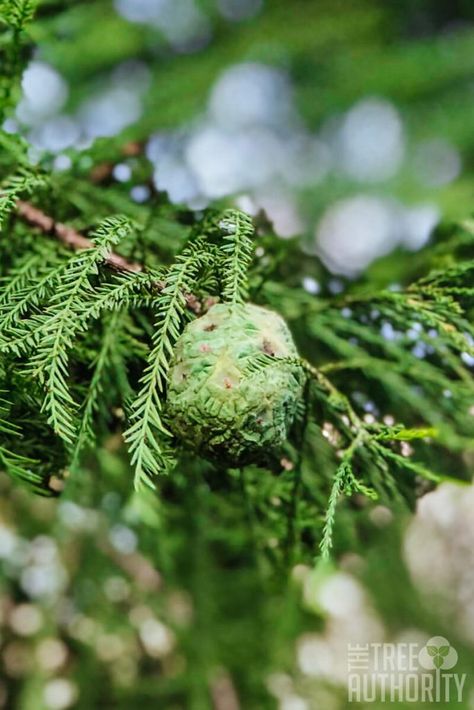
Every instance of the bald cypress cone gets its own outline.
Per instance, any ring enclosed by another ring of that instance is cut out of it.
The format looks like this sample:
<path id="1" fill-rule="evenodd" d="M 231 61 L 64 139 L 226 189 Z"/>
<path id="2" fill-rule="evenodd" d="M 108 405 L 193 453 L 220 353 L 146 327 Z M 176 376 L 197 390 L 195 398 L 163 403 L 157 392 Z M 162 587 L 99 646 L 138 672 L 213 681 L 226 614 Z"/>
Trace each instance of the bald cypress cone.
<path id="1" fill-rule="evenodd" d="M 166 413 L 170 429 L 188 448 L 204 456 L 232 466 L 261 462 L 285 441 L 302 394 L 304 375 L 302 368 L 296 363 L 283 361 L 252 372 L 249 363 L 263 353 L 274 358 L 297 358 L 298 353 L 287 325 L 280 315 L 262 307 L 250 304 L 240 305 L 216 304 L 205 315 L 188 324 L 176 344 L 174 359 L 170 369 Z"/>

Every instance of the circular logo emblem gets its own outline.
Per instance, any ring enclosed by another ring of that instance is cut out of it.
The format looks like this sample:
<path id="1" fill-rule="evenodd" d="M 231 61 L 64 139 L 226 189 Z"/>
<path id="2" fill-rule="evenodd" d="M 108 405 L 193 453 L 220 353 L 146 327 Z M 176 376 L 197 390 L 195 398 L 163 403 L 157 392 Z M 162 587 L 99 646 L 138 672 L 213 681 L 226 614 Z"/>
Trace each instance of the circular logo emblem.
<path id="1" fill-rule="evenodd" d="M 456 651 L 450 644 L 446 638 L 439 636 L 431 638 L 421 650 L 418 657 L 419 663 L 421 667 L 428 670 L 439 669 L 448 670 L 454 667 L 458 660 L 458 655 Z"/>

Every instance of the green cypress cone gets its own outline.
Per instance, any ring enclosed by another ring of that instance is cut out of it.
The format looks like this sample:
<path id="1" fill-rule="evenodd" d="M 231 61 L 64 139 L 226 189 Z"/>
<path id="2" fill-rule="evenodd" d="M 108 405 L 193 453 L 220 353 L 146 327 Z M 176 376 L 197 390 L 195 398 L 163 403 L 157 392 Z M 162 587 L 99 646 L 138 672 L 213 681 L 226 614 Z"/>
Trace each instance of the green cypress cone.
<path id="1" fill-rule="evenodd" d="M 166 410 L 168 425 L 174 434 L 189 448 L 205 457 L 233 466 L 262 462 L 285 441 L 301 397 L 305 376 L 298 363 L 284 362 L 267 366 L 256 372 L 249 372 L 248 366 L 252 359 L 265 353 L 276 358 L 297 358 L 298 353 L 287 325 L 280 315 L 265 308 L 251 304 L 240 305 L 216 304 L 205 315 L 188 324 L 176 344 L 174 359 L 170 367 Z"/>

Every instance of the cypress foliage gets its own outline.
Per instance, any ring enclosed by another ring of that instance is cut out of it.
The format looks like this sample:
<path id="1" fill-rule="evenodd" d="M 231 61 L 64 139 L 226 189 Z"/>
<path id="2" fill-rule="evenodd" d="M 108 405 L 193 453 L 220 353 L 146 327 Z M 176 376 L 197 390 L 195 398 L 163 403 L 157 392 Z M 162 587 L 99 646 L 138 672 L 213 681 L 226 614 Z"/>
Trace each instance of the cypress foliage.
<path id="1" fill-rule="evenodd" d="M 469 411 L 473 390 L 472 374 L 465 360 L 474 354 L 473 328 L 468 315 L 474 297 L 472 248 L 473 230 L 469 220 L 452 228 L 439 244 L 420 255 L 418 273 L 399 290 L 361 290 L 355 286 L 342 295 L 314 297 L 294 285 L 294 277 L 277 264 L 295 257 L 296 243 L 268 242 L 268 228 L 260 227 L 254 240 L 251 219 L 238 210 L 214 211 L 200 220 L 188 215 L 195 223 L 191 232 L 178 213 L 160 197 L 159 204 L 141 207 L 120 198 L 124 214 L 109 215 L 121 192 L 116 188 L 107 189 L 107 217 L 101 220 L 92 213 L 104 195 L 103 188 L 78 177 L 77 187 L 86 197 L 72 205 L 63 186 L 74 177 L 29 166 L 26 143 L 3 132 L 2 184 L 0 211 L 6 248 L 2 266 L 3 286 L 0 307 L 0 344 L 5 397 L 28 417 L 43 416 L 50 433 L 47 446 L 57 451 L 53 458 L 77 470 L 86 445 L 90 449 L 110 432 L 110 417 L 102 417 L 107 398 L 126 412 L 124 436 L 135 472 L 135 486 L 153 485 L 153 477 L 170 470 L 180 450 L 161 420 L 167 373 L 174 343 L 187 319 L 196 315 L 208 297 L 236 303 L 246 299 L 271 306 L 285 316 L 300 339 L 311 384 L 307 394 L 307 424 L 328 422 L 334 429 L 333 463 L 321 472 L 318 488 L 333 480 L 324 519 L 320 548 L 326 556 L 332 545 L 335 510 L 340 495 L 358 492 L 375 497 L 410 496 L 417 475 L 436 482 L 450 476 L 453 455 L 460 456 L 457 476 L 463 477 L 461 454 L 472 438 L 473 424 Z M 32 3 L 13 3 L 5 16 L 11 53 L 33 15 Z M 37 489 L 40 474 L 20 467 L 22 427 L 5 430 L 18 444 L 7 450 L 7 471 L 17 479 L 30 480 Z M 122 350 L 124 376 L 109 394 L 105 392 L 103 379 L 110 373 L 117 355 L 113 342 L 125 342 L 131 327 L 140 350 Z M 53 204 L 55 214 L 67 217 L 90 234 L 89 241 L 74 228 L 56 228 L 56 244 L 34 211 Z M 153 245 L 161 243 L 157 219 L 174 225 L 179 253 L 164 253 L 158 259 Z M 393 426 L 364 416 L 364 403 L 370 401 L 380 414 L 395 413 L 397 422 Z M 261 242 L 269 245 L 266 260 L 275 263 L 270 274 L 264 274 L 253 249 Z M 429 352 L 423 359 L 413 352 L 413 331 Z M 410 441 L 414 451 L 409 457 L 400 454 L 400 441 Z M 8 78 L 10 95 L 18 81 L 21 65 Z M 139 254 L 144 264 L 128 263 L 125 257 Z M 391 327 L 397 336 L 387 341 L 382 327 Z M 435 449 L 439 467 L 425 460 Z M 47 475 L 42 480 L 42 492 L 51 493 Z M 43 432 L 33 449 L 38 452 L 44 445 Z M 250 363 L 256 372 L 270 363 Z"/>

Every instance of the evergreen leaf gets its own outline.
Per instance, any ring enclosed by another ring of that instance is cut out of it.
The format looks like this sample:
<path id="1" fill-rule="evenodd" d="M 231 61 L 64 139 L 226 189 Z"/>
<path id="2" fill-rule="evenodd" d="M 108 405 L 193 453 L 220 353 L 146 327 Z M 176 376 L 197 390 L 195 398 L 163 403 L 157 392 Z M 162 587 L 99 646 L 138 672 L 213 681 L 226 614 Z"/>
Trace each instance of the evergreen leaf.
<path id="1" fill-rule="evenodd" d="M 239 210 L 230 209 L 221 213 L 218 222 L 218 227 L 222 236 L 222 242 L 219 247 L 223 255 L 221 267 L 224 300 L 230 303 L 235 304 L 244 302 L 248 296 L 248 271 L 253 255 L 253 243 L 254 229 L 251 218 Z"/>
<path id="2" fill-rule="evenodd" d="M 129 448 L 132 463 L 135 469 L 135 487 L 139 488 L 143 485 L 153 486 L 152 480 L 153 476 L 167 471 L 172 464 L 168 442 L 170 435 L 163 422 L 162 415 L 163 399 L 165 392 L 167 375 L 173 352 L 173 346 L 179 335 L 182 321 L 186 310 L 186 294 L 191 291 L 199 273 L 208 260 L 205 248 L 205 240 L 201 238 L 192 243 L 185 249 L 165 275 L 165 285 L 156 301 L 155 329 L 152 338 L 152 347 L 147 359 L 147 365 L 141 380 L 141 388 L 131 408 L 130 425 L 124 436 Z"/>
<path id="3" fill-rule="evenodd" d="M 34 344 L 34 352 L 29 361 L 27 371 L 39 380 L 46 390 L 42 410 L 48 413 L 48 421 L 58 435 L 67 443 L 72 443 L 75 435 L 75 427 L 72 413 L 77 407 L 71 395 L 68 383 L 68 372 L 69 352 L 73 346 L 75 335 L 86 327 L 80 315 L 89 304 L 94 291 L 90 278 L 98 275 L 98 265 L 104 261 L 112 247 L 129 233 L 131 226 L 127 218 L 115 217 L 104 220 L 93 235 L 93 246 L 71 256 L 62 273 L 62 278 L 59 282 L 45 309 L 31 320 L 33 324 L 27 336 L 27 344 Z"/>

